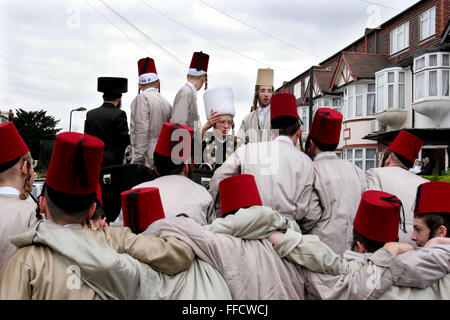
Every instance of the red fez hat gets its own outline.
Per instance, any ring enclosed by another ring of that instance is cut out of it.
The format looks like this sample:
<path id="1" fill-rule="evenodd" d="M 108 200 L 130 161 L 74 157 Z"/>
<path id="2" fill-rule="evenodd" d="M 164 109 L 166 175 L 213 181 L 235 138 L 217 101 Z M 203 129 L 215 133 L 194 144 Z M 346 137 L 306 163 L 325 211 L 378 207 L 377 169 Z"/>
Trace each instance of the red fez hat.
<path id="1" fill-rule="evenodd" d="M 100 183 L 99 182 L 97 188 L 96 193 L 96 197 L 99 202 L 101 207 L 103 207 L 102 196 L 102 191 Z"/>
<path id="2" fill-rule="evenodd" d="M 411 166 L 413 164 L 418 155 L 420 150 L 424 143 L 421 139 L 410 133 L 404 130 L 402 130 L 397 136 L 387 149 L 391 150 L 393 152 L 405 158 L 411 162 Z"/>
<path id="3" fill-rule="evenodd" d="M 174 158 L 181 159 L 185 160 L 190 159 L 191 153 L 191 149 L 193 133 L 193 128 L 177 123 L 164 122 L 162 127 L 155 148 L 154 152 L 166 157 L 172 158 L 172 151 L 175 151 Z"/>
<path id="4" fill-rule="evenodd" d="M 261 206 L 262 202 L 260 196 L 255 180 L 254 176 L 249 174 L 240 174 L 222 180 L 219 184 L 221 207 L 222 215 L 225 215 L 233 211 L 243 208 L 253 206 Z"/>
<path id="5" fill-rule="evenodd" d="M 353 224 L 356 231 L 361 235 L 371 240 L 379 242 L 387 242 L 396 241 L 398 238 L 398 234 L 400 218 L 401 201 L 397 197 L 385 192 L 372 190 L 363 193 Z"/>
<path id="6" fill-rule="evenodd" d="M 150 83 L 155 81 L 159 79 L 157 73 L 155 63 L 153 59 L 148 57 L 139 60 L 138 63 L 139 83 L 142 84 Z"/>
<path id="7" fill-rule="evenodd" d="M 30 151 L 12 122 L 10 121 L 0 125 L 0 150 L 1 148 L 0 157 L 0 164 L 6 163 L 18 158 L 23 155 Z"/>
<path id="8" fill-rule="evenodd" d="M 96 194 L 98 186 L 104 147 L 104 143 L 99 139 L 93 136 L 72 132 L 64 132 L 57 135 L 55 141 L 46 179 L 46 184 L 54 190 L 58 192 L 73 195 L 77 195 Z"/>
<path id="9" fill-rule="evenodd" d="M 199 76 L 204 74 L 207 73 L 208 66 L 209 60 L 209 55 L 204 53 L 200 51 L 201 52 L 194 52 L 192 58 L 191 63 L 189 67 L 189 72 L 187 73 L 193 76 Z"/>
<path id="10" fill-rule="evenodd" d="M 339 143 L 339 140 L 341 131 L 342 119 L 343 117 L 341 113 L 333 109 L 327 108 L 320 108 L 316 111 L 309 133 L 310 137 L 317 141 L 321 143 L 326 144 L 334 145 Z"/>
<path id="11" fill-rule="evenodd" d="M 270 101 L 271 123 L 272 128 L 277 129 L 283 128 L 294 124 L 299 118 L 297 108 L 296 99 L 294 95 L 290 93 L 285 93 L 284 92 L 273 95 Z"/>
<path id="12" fill-rule="evenodd" d="M 123 212 L 124 226 L 130 227 L 131 230 L 135 233 L 139 233 L 145 231 L 149 225 L 151 225 L 154 221 L 165 218 L 165 216 L 158 188 L 141 188 L 137 189 L 133 189 L 125 191 L 121 193 L 121 203 Z"/>
<path id="13" fill-rule="evenodd" d="M 449 198 L 450 192 L 450 183 L 446 182 L 439 182 L 429 182 L 421 184 L 418 188 L 417 193 L 415 206 L 414 211 L 414 216 L 421 214 L 430 213 L 450 213 L 450 202 Z"/>

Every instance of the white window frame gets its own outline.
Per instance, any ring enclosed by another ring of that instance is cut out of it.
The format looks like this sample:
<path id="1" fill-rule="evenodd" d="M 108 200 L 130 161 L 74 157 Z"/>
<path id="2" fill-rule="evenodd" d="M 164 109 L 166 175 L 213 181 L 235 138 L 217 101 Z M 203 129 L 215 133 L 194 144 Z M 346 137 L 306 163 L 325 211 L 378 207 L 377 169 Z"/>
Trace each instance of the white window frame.
<path id="1" fill-rule="evenodd" d="M 379 71 L 375 73 L 376 85 L 376 112 L 381 112 L 388 109 L 406 109 L 406 72 L 403 68 L 399 67 L 393 67 L 391 68 L 387 68 Z M 393 89 L 392 106 L 389 106 L 389 89 L 390 85 Z M 400 91 L 402 87 L 404 100 L 403 106 L 400 105 Z M 389 84 L 389 76 L 390 72 L 394 74 L 394 81 Z M 400 82 L 400 74 L 403 73 L 405 80 L 402 82 Z M 383 95 L 383 101 L 380 100 L 380 96 L 381 92 Z M 380 83 L 381 78 L 384 80 Z"/>
<path id="2" fill-rule="evenodd" d="M 362 170 L 364 171 L 377 166 L 377 148 L 375 147 L 365 147 L 363 148 L 348 148 L 344 149 L 343 155 L 344 159 L 345 160 L 349 161 L 357 166 Z M 374 151 L 374 158 L 367 159 L 367 155 L 369 149 Z M 362 151 L 362 157 L 356 158 L 356 151 Z M 368 163 L 373 161 L 373 165 L 369 169 L 368 167 Z M 361 162 L 361 166 L 358 165 L 357 162 Z"/>
<path id="3" fill-rule="evenodd" d="M 420 14 L 419 28 L 420 30 L 420 41 L 424 40 L 436 34 L 436 11 L 435 6 L 433 6 Z M 426 34 L 423 29 L 423 25 L 427 26 L 428 31 Z"/>
<path id="4" fill-rule="evenodd" d="M 450 71 L 450 52 L 433 52 L 431 53 L 427 53 L 415 58 L 414 61 L 414 76 L 413 74 L 414 80 L 414 94 L 413 92 L 414 103 L 422 101 L 428 99 L 450 99 L 450 95 L 443 95 L 446 91 L 450 93 L 450 83 L 447 83 L 448 88 L 444 88 L 444 74 Z M 437 95 L 430 95 L 430 89 L 431 85 L 430 78 L 430 74 L 436 72 L 436 76 L 437 80 L 436 85 Z M 424 78 L 423 85 L 422 83 L 423 96 L 418 97 L 417 94 L 420 83 L 418 80 L 419 76 Z M 437 65 L 430 66 L 430 56 L 435 56 L 433 55 L 437 55 Z M 449 65 L 444 65 L 444 56 L 448 56 L 449 60 L 448 59 Z M 419 61 L 424 61 L 423 67 L 419 67 Z"/>
<path id="5" fill-rule="evenodd" d="M 294 95 L 297 100 L 301 98 L 301 94 L 302 90 L 301 85 L 301 81 L 300 81 L 295 84 L 294 85 L 293 89 L 294 93 Z"/>
<path id="6" fill-rule="evenodd" d="M 390 54 L 392 55 L 399 52 L 404 50 L 409 47 L 409 21 L 408 21 L 397 27 L 390 32 Z M 399 42 L 399 37 L 403 37 L 403 46 L 400 46 L 398 42 Z"/>
<path id="7" fill-rule="evenodd" d="M 373 94 L 373 92 L 368 93 L 368 84 L 375 84 L 375 82 L 365 80 L 363 81 L 349 84 L 344 91 L 343 102 L 344 100 L 343 112 L 344 120 L 357 119 L 369 117 L 373 117 L 373 115 L 367 114 L 367 94 Z M 356 115 L 356 106 L 358 97 L 362 98 L 361 99 L 361 115 Z M 363 91 L 357 94 L 357 86 L 363 87 Z"/>
<path id="8" fill-rule="evenodd" d="M 309 132 L 309 106 L 300 106 L 299 115 L 299 116 L 303 123 L 302 128 L 302 132 Z"/>

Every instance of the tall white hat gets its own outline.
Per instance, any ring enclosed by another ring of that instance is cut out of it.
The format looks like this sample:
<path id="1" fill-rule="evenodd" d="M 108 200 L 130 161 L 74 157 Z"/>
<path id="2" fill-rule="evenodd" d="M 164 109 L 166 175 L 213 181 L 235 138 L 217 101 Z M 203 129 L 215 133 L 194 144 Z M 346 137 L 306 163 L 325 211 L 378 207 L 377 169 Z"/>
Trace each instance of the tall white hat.
<path id="1" fill-rule="evenodd" d="M 204 103 L 206 118 L 208 119 L 210 115 L 212 109 L 220 114 L 231 114 L 234 118 L 235 112 L 234 103 L 233 92 L 230 86 L 218 86 L 207 89 L 203 95 Z"/>

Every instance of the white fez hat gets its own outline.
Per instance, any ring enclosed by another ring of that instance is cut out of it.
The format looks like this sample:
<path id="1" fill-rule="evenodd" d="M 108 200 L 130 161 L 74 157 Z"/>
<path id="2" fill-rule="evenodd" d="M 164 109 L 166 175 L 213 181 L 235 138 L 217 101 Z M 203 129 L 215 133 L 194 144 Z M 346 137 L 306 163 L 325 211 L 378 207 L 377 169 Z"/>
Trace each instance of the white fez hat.
<path id="1" fill-rule="evenodd" d="M 234 103 L 233 92 L 230 86 L 223 85 L 209 88 L 205 91 L 203 97 L 204 101 L 205 113 L 207 120 L 209 117 L 212 109 L 220 114 L 231 114 L 234 118 L 235 112 Z"/>

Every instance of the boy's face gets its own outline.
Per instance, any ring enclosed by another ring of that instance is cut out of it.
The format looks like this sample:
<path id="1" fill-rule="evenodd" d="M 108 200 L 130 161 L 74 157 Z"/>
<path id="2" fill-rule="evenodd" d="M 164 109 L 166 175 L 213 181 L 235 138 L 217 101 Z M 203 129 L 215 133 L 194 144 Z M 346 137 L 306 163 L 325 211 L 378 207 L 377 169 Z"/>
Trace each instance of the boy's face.
<path id="1" fill-rule="evenodd" d="M 431 233 L 431 231 L 426 224 L 423 219 L 419 218 L 414 218 L 413 227 L 412 240 L 416 242 L 417 246 L 422 247 L 426 244 L 426 243 L 431 237 L 430 231 Z"/>

